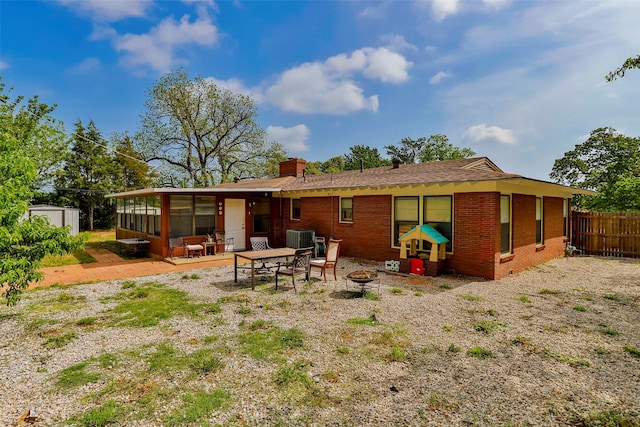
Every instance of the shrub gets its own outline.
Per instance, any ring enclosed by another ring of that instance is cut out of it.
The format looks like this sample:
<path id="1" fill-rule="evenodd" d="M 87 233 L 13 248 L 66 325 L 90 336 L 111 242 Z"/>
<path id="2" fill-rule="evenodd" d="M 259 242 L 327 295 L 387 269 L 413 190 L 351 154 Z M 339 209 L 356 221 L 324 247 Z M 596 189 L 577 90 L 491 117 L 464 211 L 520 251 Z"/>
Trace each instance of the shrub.
<path id="1" fill-rule="evenodd" d="M 486 358 L 490 358 L 494 357 L 492 352 L 479 346 L 475 346 L 467 350 L 466 355 L 470 357 L 475 357 L 483 359 Z"/>

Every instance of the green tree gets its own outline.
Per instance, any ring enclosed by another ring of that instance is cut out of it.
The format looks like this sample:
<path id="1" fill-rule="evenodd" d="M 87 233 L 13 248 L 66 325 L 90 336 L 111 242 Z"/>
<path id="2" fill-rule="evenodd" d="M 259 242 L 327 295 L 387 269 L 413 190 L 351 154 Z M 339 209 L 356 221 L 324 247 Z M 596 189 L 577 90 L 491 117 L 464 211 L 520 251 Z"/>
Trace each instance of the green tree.
<path id="1" fill-rule="evenodd" d="M 85 229 L 94 230 L 96 223 L 104 227 L 112 224 L 112 203 L 103 196 L 114 190 L 113 177 L 117 175 L 117 166 L 107 149 L 107 144 L 92 119 L 85 130 L 80 119 L 75 125 L 75 130 L 72 136 L 73 145 L 67 158 L 63 169 L 59 171 L 56 182 L 59 191 L 86 215 L 86 219 L 83 224 Z"/>
<path id="2" fill-rule="evenodd" d="M 610 82 L 619 78 L 624 78 L 625 72 L 631 69 L 640 69 L 640 55 L 629 58 L 624 62 L 622 66 L 615 70 L 611 72 L 605 77 L 608 82 Z"/>
<path id="3" fill-rule="evenodd" d="M 37 95 L 27 100 L 26 105 L 23 104 L 24 96 L 18 96 L 12 100 L 10 95 L 12 88 L 5 93 L 5 85 L 0 75 L 0 100 L 2 112 L 0 126 L 13 137 L 21 142 L 23 149 L 28 151 L 26 155 L 36 160 L 37 175 L 32 184 L 36 189 L 51 184 L 56 171 L 61 165 L 67 152 L 67 140 L 62 123 L 49 115 L 56 109 L 56 105 L 51 106 L 40 102 Z"/>
<path id="4" fill-rule="evenodd" d="M 172 184 L 204 187 L 239 178 L 265 176 L 273 167 L 273 162 L 287 155 L 279 143 L 265 141 L 265 131 L 256 123 L 257 113 L 254 103 L 250 97 L 217 87 L 214 83 L 201 77 L 190 78 L 184 68 L 162 76 L 148 92 L 145 104 L 147 110 L 143 118 L 138 149 L 148 161 L 160 161 L 164 167 L 163 179 Z"/>
<path id="5" fill-rule="evenodd" d="M 361 168 L 361 165 L 365 169 L 391 165 L 390 161 L 382 158 L 377 148 L 373 148 L 365 145 L 355 145 L 349 148 L 351 152 L 343 155 L 344 161 L 344 170 L 356 170 Z"/>
<path id="6" fill-rule="evenodd" d="M 446 135 L 436 134 L 429 137 L 421 137 L 414 139 L 410 137 L 406 137 L 401 140 L 399 146 L 389 145 L 384 147 L 390 157 L 397 157 L 407 164 L 411 164 L 419 162 L 423 163 L 433 161 L 457 159 L 473 157 L 476 153 L 469 148 L 463 148 L 457 147 L 450 143 Z"/>
<path id="7" fill-rule="evenodd" d="M 555 161 L 550 176 L 555 182 L 580 188 L 597 191 L 597 195 L 584 197 L 576 201 L 577 207 L 601 211 L 619 211 L 640 210 L 640 192 L 636 191 L 640 186 L 640 138 L 635 138 L 623 135 L 611 128 L 605 127 L 592 131 L 589 138 L 583 143 L 576 145 L 574 149 L 565 153 L 563 157 Z"/>
<path id="8" fill-rule="evenodd" d="M 320 169 L 322 173 L 333 173 L 340 172 L 345 170 L 345 162 L 343 156 L 335 156 L 322 163 Z"/>
<path id="9" fill-rule="evenodd" d="M 59 228 L 51 225 L 45 217 L 37 216 L 27 219 L 25 215 L 33 192 L 34 183 L 38 180 L 38 166 L 39 158 L 33 156 L 33 152 L 24 141 L 17 138 L 23 128 L 23 117 L 14 114 L 14 107 L 18 104 L 3 92 L 4 87 L 0 87 L 0 175 L 2 179 L 0 183 L 0 282 L 5 284 L 3 295 L 9 305 L 15 304 L 20 298 L 21 292 L 28 287 L 29 283 L 42 279 L 42 274 L 38 270 L 41 266 L 41 259 L 48 255 L 64 254 L 76 249 L 82 245 L 82 240 L 69 235 L 69 228 Z M 41 132 L 41 136 L 56 133 Z M 44 140 L 37 143 L 45 144 Z"/>
<path id="10" fill-rule="evenodd" d="M 323 162 L 321 161 L 307 161 L 306 165 L 305 166 L 305 174 L 308 175 L 319 175 L 323 173 L 321 169 Z"/>
<path id="11" fill-rule="evenodd" d="M 142 155 L 135 150 L 133 140 L 126 134 L 122 135 L 114 135 L 110 144 L 115 148 L 113 155 L 113 160 L 115 165 L 116 175 L 114 178 L 114 190 L 123 191 L 152 187 L 158 178 L 157 173 L 144 161 Z"/>

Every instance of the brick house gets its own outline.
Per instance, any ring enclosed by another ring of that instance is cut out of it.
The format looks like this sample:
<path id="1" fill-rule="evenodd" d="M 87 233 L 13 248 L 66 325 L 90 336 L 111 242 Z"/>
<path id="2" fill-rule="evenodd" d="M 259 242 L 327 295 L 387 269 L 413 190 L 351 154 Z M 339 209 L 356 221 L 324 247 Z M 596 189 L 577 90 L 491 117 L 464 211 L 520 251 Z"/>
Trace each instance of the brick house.
<path id="1" fill-rule="evenodd" d="M 285 246 L 287 230 L 314 230 L 317 235 L 342 239 L 341 255 L 379 261 L 400 259 L 399 237 L 417 225 L 429 224 L 450 240 L 446 250 L 446 269 L 462 274 L 497 279 L 563 255 L 569 237 L 570 203 L 573 194 L 592 194 L 585 191 L 503 172 L 486 157 L 407 165 L 396 163 L 392 166 L 319 175 L 305 175 L 305 159 L 292 158 L 280 163 L 280 177 L 239 181 L 201 189 L 147 189 L 109 195 L 117 199 L 117 238 L 144 237 L 151 240 L 151 252 L 163 256 L 167 254 L 169 237 L 182 236 L 187 240 L 196 242 L 216 230 L 225 230 L 227 237 L 234 237 L 236 251 L 247 248 L 250 236 L 268 236 L 272 247 Z M 430 245 L 420 243 L 420 250 L 430 250 Z"/>

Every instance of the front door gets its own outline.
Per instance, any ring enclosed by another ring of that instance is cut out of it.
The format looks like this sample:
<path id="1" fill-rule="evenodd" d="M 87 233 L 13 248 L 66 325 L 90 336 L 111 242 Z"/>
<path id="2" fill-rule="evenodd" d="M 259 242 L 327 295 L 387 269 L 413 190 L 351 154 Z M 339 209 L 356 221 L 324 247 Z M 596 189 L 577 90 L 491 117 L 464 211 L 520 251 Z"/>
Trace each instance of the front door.
<path id="1" fill-rule="evenodd" d="M 228 239 L 233 238 L 234 245 L 233 250 L 237 251 L 246 249 L 245 244 L 246 237 L 245 230 L 245 199 L 231 199 L 227 198 L 225 201 L 225 214 L 224 218 L 226 238 Z"/>

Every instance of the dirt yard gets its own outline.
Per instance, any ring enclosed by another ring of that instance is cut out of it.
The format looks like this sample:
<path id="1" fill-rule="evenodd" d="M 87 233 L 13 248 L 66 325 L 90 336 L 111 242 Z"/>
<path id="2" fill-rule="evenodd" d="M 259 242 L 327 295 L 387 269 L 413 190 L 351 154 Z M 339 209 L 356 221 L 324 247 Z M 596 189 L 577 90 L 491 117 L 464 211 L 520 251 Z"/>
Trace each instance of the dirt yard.
<path id="1" fill-rule="evenodd" d="M 353 287 L 347 291 L 344 279 L 324 283 L 316 273 L 310 282 L 297 281 L 297 294 L 288 282 L 275 291 L 273 275 L 264 278 L 253 292 L 243 271 L 241 284 L 233 284 L 233 267 L 226 266 L 124 280 L 32 290 L 14 307 L 0 306 L 0 426 L 16 425 L 22 417 L 36 426 L 197 426 L 212 425 L 235 426 L 356 426 L 542 426 L 640 426 L 640 264 L 637 260 L 579 257 L 559 259 L 500 281 L 479 281 L 466 277 L 408 278 L 380 273 L 380 282 L 363 297 Z M 380 270 L 381 266 L 341 258 L 339 276 L 358 269 Z"/>

